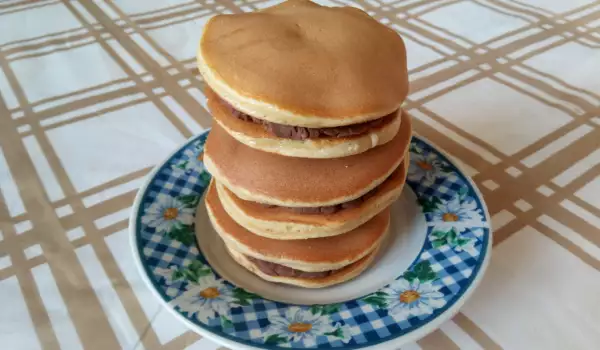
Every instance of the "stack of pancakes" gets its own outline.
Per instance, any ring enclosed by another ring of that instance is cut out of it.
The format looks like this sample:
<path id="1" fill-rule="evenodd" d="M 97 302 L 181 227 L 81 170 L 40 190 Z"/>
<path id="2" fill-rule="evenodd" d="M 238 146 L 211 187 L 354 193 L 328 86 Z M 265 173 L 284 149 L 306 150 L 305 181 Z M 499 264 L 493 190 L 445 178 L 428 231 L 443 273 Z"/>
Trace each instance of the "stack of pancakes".
<path id="1" fill-rule="evenodd" d="M 206 196 L 206 206 L 212 223 L 234 260 L 265 280 L 312 288 L 324 287 L 347 281 L 364 271 L 374 257 L 388 230 L 390 219 L 389 207 L 401 194 L 408 166 L 407 150 L 411 135 L 411 120 L 400 107 L 407 94 L 408 86 L 405 48 L 402 40 L 396 33 L 357 9 L 348 7 L 327 8 L 308 1 L 294 0 L 254 13 L 215 16 L 207 23 L 198 52 L 199 69 L 207 84 L 208 104 L 215 122 L 205 146 L 204 163 L 213 178 Z"/>

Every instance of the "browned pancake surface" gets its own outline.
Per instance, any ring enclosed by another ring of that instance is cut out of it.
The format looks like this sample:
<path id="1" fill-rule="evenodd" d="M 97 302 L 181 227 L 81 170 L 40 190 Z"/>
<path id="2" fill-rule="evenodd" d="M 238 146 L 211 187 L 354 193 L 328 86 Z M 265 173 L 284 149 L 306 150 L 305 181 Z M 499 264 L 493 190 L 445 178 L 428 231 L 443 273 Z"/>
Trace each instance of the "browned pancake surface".
<path id="1" fill-rule="evenodd" d="M 381 112 L 387 114 L 398 108 L 408 93 L 408 81 L 405 45 L 398 34 L 375 20 L 362 11 L 351 7 L 326 7 L 302 0 L 293 0 L 260 12 L 214 16 L 206 26 L 200 48 L 207 65 L 228 85 L 242 95 L 269 103 L 298 114 L 340 118 Z"/>
<path id="2" fill-rule="evenodd" d="M 247 215 L 262 220 L 304 224 L 327 225 L 328 222 L 336 223 L 345 222 L 356 219 L 371 206 L 381 197 L 392 191 L 404 185 L 406 169 L 404 161 L 399 168 L 392 173 L 389 178 L 377 187 L 375 194 L 367 199 L 358 206 L 340 210 L 334 213 L 330 214 L 299 213 L 284 207 L 276 206 L 266 206 L 255 202 L 244 200 L 238 197 L 225 187 L 224 189 L 237 206 Z"/>

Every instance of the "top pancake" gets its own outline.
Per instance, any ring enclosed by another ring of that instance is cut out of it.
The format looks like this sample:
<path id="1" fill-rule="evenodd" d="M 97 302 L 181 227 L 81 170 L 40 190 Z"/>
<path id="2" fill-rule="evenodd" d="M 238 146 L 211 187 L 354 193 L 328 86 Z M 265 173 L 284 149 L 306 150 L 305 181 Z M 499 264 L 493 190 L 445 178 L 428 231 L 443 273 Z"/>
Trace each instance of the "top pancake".
<path id="1" fill-rule="evenodd" d="M 350 7 L 324 7 L 305 0 L 292 0 L 259 12 L 216 16 L 207 23 L 198 52 L 198 66 L 205 80 L 214 91 L 237 109 L 252 116 L 276 123 L 309 127 L 328 127 L 354 124 L 379 118 L 398 109 L 408 93 L 408 81 L 405 46 L 399 35 L 358 9 Z"/>

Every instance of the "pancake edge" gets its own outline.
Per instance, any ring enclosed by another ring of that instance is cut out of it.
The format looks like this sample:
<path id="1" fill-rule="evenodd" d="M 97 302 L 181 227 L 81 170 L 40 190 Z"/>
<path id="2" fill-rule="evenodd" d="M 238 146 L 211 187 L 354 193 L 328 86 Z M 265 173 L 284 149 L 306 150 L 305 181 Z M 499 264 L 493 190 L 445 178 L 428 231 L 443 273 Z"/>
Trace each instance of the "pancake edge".
<path id="1" fill-rule="evenodd" d="M 408 162 L 408 151 L 405 160 L 400 166 L 405 164 L 403 174 L 404 180 L 400 186 L 389 191 L 383 196 L 374 195 L 377 199 L 376 203 L 371 203 L 368 208 L 362 210 L 356 218 L 352 220 L 334 221 L 330 220 L 322 224 L 318 224 L 266 220 L 251 216 L 238 206 L 227 192 L 221 183 L 216 184 L 217 191 L 223 207 L 232 219 L 249 231 L 257 235 L 272 239 L 285 240 L 297 240 L 329 237 L 346 233 L 356 228 L 365 223 L 395 202 L 401 195 L 405 185 L 409 165 Z M 308 216 L 317 216 L 322 214 L 304 214 Z"/>
<path id="2" fill-rule="evenodd" d="M 370 246 L 365 248 L 360 254 L 346 259 L 334 262 L 312 263 L 305 263 L 301 261 L 286 258 L 275 258 L 256 253 L 249 248 L 233 238 L 219 225 L 219 221 L 215 216 L 211 206 L 205 201 L 208 216 L 213 227 L 221 239 L 227 244 L 231 246 L 238 251 L 255 258 L 275 263 L 299 270 L 310 272 L 319 272 L 339 269 L 354 262 L 359 260 L 377 248 L 382 241 L 386 238 L 389 233 L 390 223 L 390 219 L 388 216 L 387 224 L 379 238 Z M 212 181 L 210 186 L 214 186 Z"/>
<path id="3" fill-rule="evenodd" d="M 259 150 L 284 156 L 293 157 L 321 159 L 339 158 L 359 154 L 367 151 L 375 147 L 383 145 L 391 141 L 400 130 L 403 110 L 399 109 L 396 117 L 389 123 L 380 128 L 370 131 L 362 135 L 346 138 L 333 138 L 317 139 L 297 140 L 282 138 L 276 136 L 264 137 L 256 137 L 234 129 L 221 120 L 217 113 L 212 113 L 214 120 L 228 133 L 235 139 L 246 146 Z M 262 129 L 262 126 L 253 124 L 254 127 Z"/>
<path id="4" fill-rule="evenodd" d="M 322 288 L 346 282 L 356 277 L 364 272 L 372 263 L 377 253 L 379 247 L 370 253 L 370 255 L 365 256 L 363 261 L 351 268 L 343 268 L 339 271 L 329 276 L 322 278 L 315 278 L 311 279 L 307 278 L 272 276 L 264 273 L 252 262 L 245 257 L 243 253 L 238 252 L 226 245 L 226 249 L 234 261 L 260 278 L 269 282 L 285 284 L 306 288 Z"/>

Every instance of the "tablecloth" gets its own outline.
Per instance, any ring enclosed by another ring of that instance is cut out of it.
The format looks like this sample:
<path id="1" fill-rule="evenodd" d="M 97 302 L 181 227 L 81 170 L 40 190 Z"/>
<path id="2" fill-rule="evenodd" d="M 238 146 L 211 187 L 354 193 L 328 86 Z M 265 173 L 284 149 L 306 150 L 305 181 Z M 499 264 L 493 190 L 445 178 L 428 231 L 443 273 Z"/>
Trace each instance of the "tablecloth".
<path id="1" fill-rule="evenodd" d="M 279 1 L 100 0 L 96 1 L 0 1 L 0 348 L 14 350 L 43 349 L 216 349 L 220 346 L 191 332 L 160 305 L 140 278 L 128 240 L 128 216 L 136 192 L 149 170 L 190 137 L 212 124 L 194 57 L 203 24 L 216 13 L 235 13 L 263 8 Z M 411 92 L 404 108 L 413 116 L 415 132 L 434 142 L 460 163 L 481 189 L 493 219 L 495 245 L 491 264 L 481 285 L 457 316 L 433 333 L 404 349 L 598 349 L 600 334 L 600 2 L 589 0 L 330 0 L 321 4 L 358 6 L 402 35 L 407 45 Z"/>

